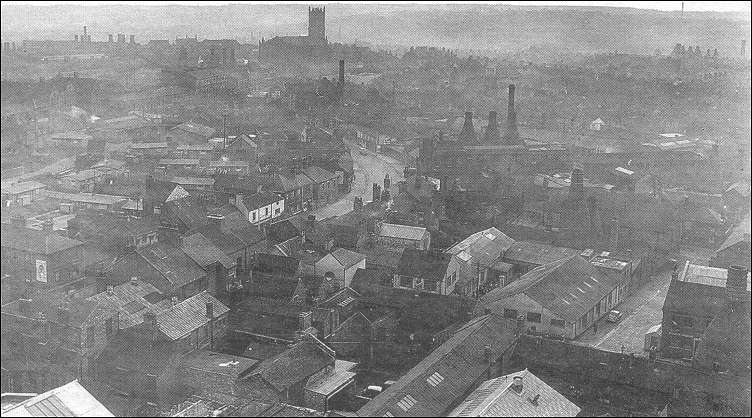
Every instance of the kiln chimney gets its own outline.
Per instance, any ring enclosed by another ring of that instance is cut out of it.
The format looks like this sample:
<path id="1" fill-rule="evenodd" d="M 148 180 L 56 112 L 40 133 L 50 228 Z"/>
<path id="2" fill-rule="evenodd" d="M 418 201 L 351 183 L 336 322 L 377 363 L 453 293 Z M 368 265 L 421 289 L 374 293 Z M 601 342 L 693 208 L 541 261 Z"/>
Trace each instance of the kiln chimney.
<path id="1" fill-rule="evenodd" d="M 507 124 L 506 131 L 504 137 L 505 143 L 509 145 L 515 145 L 519 144 L 519 134 L 517 126 L 516 118 L 515 105 L 515 84 L 509 84 L 508 107 Z"/>
<path id="2" fill-rule="evenodd" d="M 460 141 L 470 143 L 476 142 L 476 133 L 474 129 L 473 122 L 473 112 L 465 112 L 464 123 L 461 131 L 459 135 Z"/>
<path id="3" fill-rule="evenodd" d="M 488 125 L 485 131 L 484 138 L 484 142 L 500 142 L 501 138 L 498 128 L 497 117 L 497 111 L 490 111 L 488 117 Z"/>

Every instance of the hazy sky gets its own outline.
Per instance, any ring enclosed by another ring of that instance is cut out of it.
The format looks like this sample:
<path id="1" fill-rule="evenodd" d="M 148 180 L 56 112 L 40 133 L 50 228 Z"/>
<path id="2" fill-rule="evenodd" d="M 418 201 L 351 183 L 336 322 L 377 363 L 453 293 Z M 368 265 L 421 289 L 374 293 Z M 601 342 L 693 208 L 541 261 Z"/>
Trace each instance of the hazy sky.
<path id="1" fill-rule="evenodd" d="M 636 1 L 548 1 L 503 1 L 501 2 L 466 2 L 473 3 L 556 6 L 566 5 L 577 6 L 600 6 L 627 7 L 668 11 L 679 11 L 684 3 L 685 11 L 750 12 L 750 2 L 746 1 Z M 10 1 L 3 1 L 2 5 L 21 4 L 48 5 L 57 4 L 79 4 L 89 6 L 95 6 L 99 4 L 127 4 L 150 5 L 181 4 L 188 5 L 208 5 L 250 3 L 276 3 L 271 1 L 151 1 L 145 2 L 129 1 Z M 284 2 L 287 3 L 307 4 L 348 3 L 367 3 L 352 1 L 330 1 L 300 2 Z M 386 3 L 407 4 L 414 3 L 409 1 L 377 1 L 376 3 Z M 438 1 L 437 3 L 453 3 L 445 1 Z"/>

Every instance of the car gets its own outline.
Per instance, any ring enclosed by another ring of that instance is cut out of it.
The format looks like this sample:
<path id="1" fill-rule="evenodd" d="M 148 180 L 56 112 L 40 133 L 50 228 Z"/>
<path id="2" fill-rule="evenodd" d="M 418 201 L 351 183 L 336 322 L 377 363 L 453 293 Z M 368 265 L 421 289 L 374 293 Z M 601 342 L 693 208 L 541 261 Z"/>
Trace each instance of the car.
<path id="1" fill-rule="evenodd" d="M 378 395 L 384 390 L 381 386 L 373 385 L 369 385 L 368 387 L 362 390 L 361 395 L 362 396 L 366 398 L 372 399 Z"/>
<path id="2" fill-rule="evenodd" d="M 607 321 L 610 322 L 614 323 L 618 322 L 621 318 L 622 317 L 622 313 L 620 311 L 616 310 L 612 310 L 608 313 L 607 317 Z"/>

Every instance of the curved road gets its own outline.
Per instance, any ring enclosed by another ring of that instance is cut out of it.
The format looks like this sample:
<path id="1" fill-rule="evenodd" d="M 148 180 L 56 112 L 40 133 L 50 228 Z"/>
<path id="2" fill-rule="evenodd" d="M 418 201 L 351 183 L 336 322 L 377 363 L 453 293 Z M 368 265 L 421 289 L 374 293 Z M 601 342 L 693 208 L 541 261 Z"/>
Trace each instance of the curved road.
<path id="1" fill-rule="evenodd" d="M 348 143 L 351 150 L 355 179 L 352 185 L 351 192 L 344 196 L 338 201 L 308 213 L 314 215 L 319 219 L 324 219 L 335 216 L 339 216 L 352 211 L 355 196 L 362 196 L 364 204 L 372 200 L 372 184 L 377 183 L 383 187 L 384 176 L 388 173 L 391 180 L 390 192 L 394 197 L 397 188 L 396 183 L 403 179 L 404 165 L 398 160 L 366 150 L 361 150 L 358 145 Z"/>

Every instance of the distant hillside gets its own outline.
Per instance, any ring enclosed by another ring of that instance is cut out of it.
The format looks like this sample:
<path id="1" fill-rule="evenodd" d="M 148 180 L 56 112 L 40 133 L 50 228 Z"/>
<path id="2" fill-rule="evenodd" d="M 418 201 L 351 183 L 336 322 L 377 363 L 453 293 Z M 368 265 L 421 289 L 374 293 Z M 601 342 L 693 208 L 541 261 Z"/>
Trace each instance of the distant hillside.
<path id="1" fill-rule="evenodd" d="M 739 13 L 694 12 L 685 14 L 625 8 L 467 5 L 377 5 L 329 4 L 327 8 L 327 33 L 331 41 L 359 41 L 381 44 L 448 46 L 452 48 L 509 50 L 541 44 L 580 51 L 615 51 L 651 53 L 657 48 L 667 53 L 677 41 L 687 45 L 700 45 L 702 49 L 717 48 L 724 55 L 739 55 L 741 39 L 750 37 L 750 16 Z M 254 41 L 260 36 L 268 37 L 273 34 L 305 34 L 307 26 L 307 5 L 246 5 L 188 6 L 184 5 L 150 6 L 116 5 L 94 6 L 67 5 L 43 6 L 3 4 L 1 19 L 3 40 L 52 38 L 69 39 L 86 23 L 95 40 L 105 40 L 108 33 L 136 34 L 138 42 L 197 34 L 201 38 L 234 38 L 244 41 Z"/>

